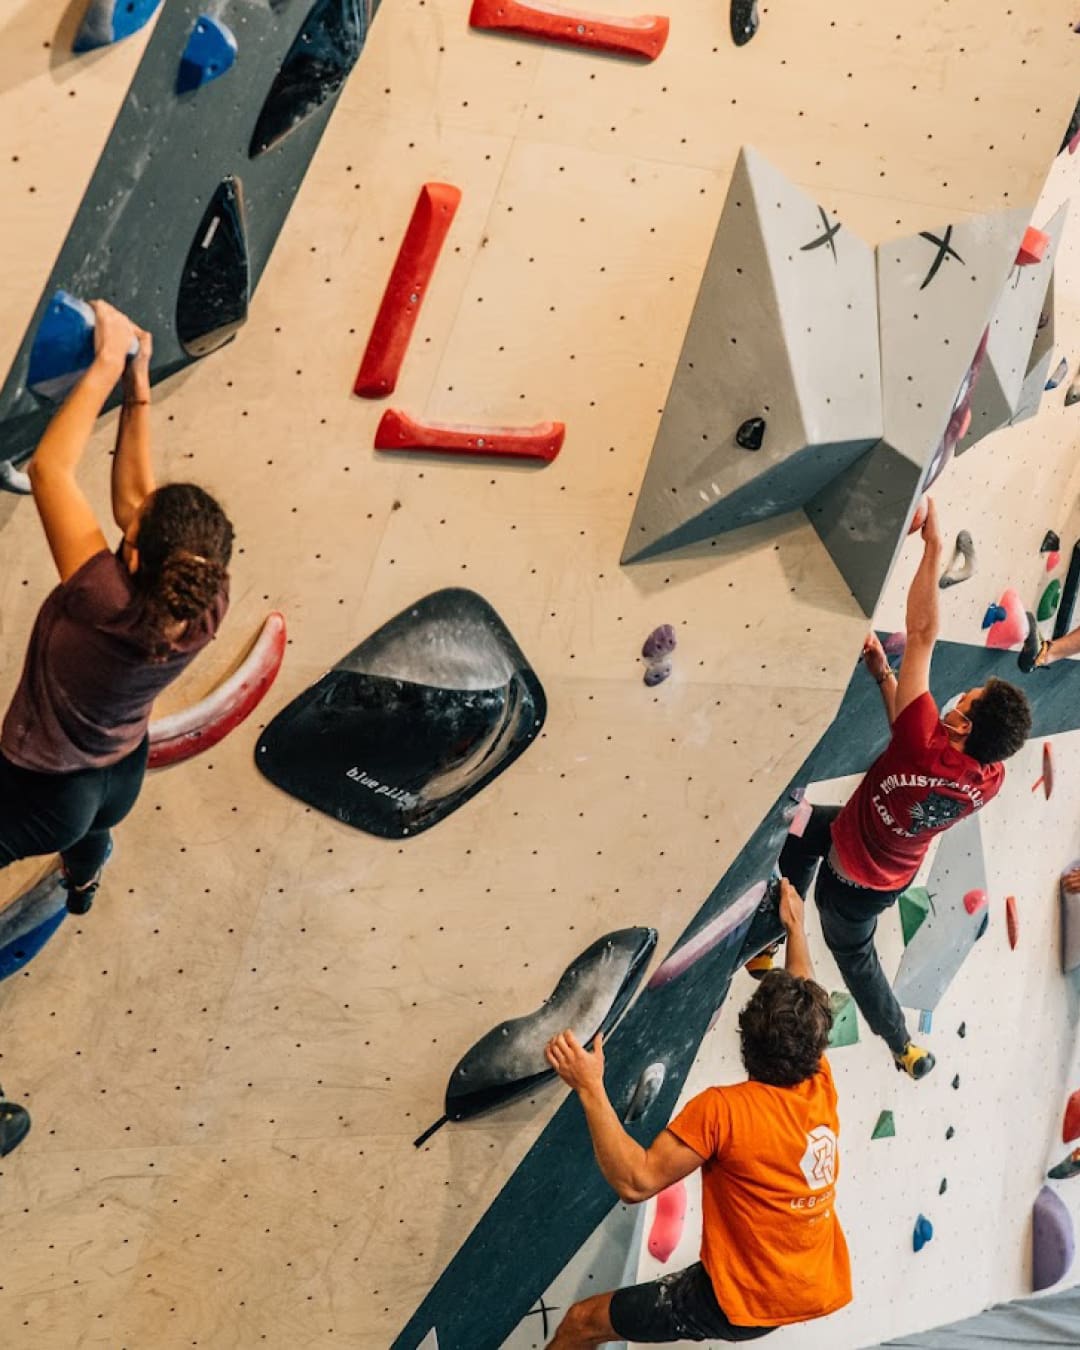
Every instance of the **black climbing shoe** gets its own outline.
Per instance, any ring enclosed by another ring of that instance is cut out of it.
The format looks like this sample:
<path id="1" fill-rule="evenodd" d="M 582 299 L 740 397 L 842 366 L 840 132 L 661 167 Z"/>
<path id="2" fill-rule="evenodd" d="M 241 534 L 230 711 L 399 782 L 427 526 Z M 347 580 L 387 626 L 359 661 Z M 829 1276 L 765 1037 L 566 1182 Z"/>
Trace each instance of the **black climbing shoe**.
<path id="1" fill-rule="evenodd" d="M 110 834 L 104 861 L 97 874 L 91 881 L 81 888 L 75 886 L 70 877 L 66 866 L 61 859 L 60 869 L 63 886 L 67 892 L 66 908 L 70 914 L 78 916 L 87 914 L 91 908 L 99 886 L 104 868 L 112 856 L 114 849 L 113 839 Z"/>
<path id="2" fill-rule="evenodd" d="M 1028 631 L 1017 659 L 1018 666 L 1022 673 L 1029 674 L 1045 661 L 1045 657 L 1050 645 L 1039 637 L 1037 622 L 1033 613 L 1026 612 L 1028 623 Z"/>
<path id="3" fill-rule="evenodd" d="M 10 1153 L 19 1145 L 29 1132 L 32 1120 L 26 1109 L 16 1103 L 0 1100 L 0 1158 Z M 2 1098 L 2 1089 L 0 1089 L 0 1098 Z"/>
<path id="4" fill-rule="evenodd" d="M 917 1081 L 929 1074 L 935 1066 L 936 1060 L 932 1053 L 909 1042 L 902 1054 L 894 1054 L 893 1056 L 897 1069 L 906 1073 L 913 1079 Z"/>

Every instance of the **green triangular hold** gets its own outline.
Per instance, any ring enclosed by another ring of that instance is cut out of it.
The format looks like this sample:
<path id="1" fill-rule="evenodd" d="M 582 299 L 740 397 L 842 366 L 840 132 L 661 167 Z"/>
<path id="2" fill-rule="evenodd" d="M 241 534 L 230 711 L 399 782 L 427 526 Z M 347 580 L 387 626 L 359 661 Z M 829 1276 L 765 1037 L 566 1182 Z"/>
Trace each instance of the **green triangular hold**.
<path id="1" fill-rule="evenodd" d="M 872 1132 L 872 1140 L 890 1137 L 895 1137 L 896 1132 L 893 1112 L 889 1110 L 882 1110 Z"/>
<path id="2" fill-rule="evenodd" d="M 828 1043 L 830 1048 L 837 1048 L 858 1043 L 859 1038 L 858 1025 L 855 1005 L 849 993 L 841 991 L 830 993 L 830 1004 L 833 1015 L 833 1024 Z"/>
<path id="3" fill-rule="evenodd" d="M 904 944 L 908 944 L 929 913 L 930 907 L 929 891 L 921 885 L 910 888 L 899 897 L 899 908 Z"/>
<path id="4" fill-rule="evenodd" d="M 1045 621 L 1052 617 L 1058 608 L 1061 592 L 1061 583 L 1057 578 L 1049 582 L 1044 591 L 1040 600 L 1037 612 L 1038 621 Z"/>

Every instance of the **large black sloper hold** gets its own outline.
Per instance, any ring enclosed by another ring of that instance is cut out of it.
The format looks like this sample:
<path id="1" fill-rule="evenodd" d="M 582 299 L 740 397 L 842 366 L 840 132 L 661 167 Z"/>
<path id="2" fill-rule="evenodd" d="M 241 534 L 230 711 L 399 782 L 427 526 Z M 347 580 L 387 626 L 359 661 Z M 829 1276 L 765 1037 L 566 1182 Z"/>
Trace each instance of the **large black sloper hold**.
<path id="1" fill-rule="evenodd" d="M 535 739 L 546 717 L 546 698 L 536 674 L 493 607 L 471 590 L 452 588 L 433 593 L 389 621 L 276 716 L 258 740 L 256 766 L 279 787 L 341 821 L 381 837 L 399 839 L 419 834 L 450 814 L 510 765 Z"/>
<path id="2" fill-rule="evenodd" d="M 361 52 L 379 0 L 315 0 L 272 84 L 258 117 L 249 148 L 249 157 L 254 158 L 270 149 L 339 92 Z"/>
<path id="3" fill-rule="evenodd" d="M 177 294 L 176 317 L 177 336 L 185 352 L 195 358 L 204 357 L 229 341 L 246 321 L 250 296 L 250 270 L 244 219 L 242 180 L 231 175 L 224 178 L 215 192 L 198 228 L 183 268 Z"/>

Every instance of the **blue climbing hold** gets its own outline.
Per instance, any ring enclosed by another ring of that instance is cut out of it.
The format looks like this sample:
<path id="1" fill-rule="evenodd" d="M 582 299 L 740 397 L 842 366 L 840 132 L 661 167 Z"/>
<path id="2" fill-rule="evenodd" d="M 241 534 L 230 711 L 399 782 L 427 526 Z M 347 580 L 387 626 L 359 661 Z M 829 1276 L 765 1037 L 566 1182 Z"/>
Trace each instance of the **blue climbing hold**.
<path id="1" fill-rule="evenodd" d="M 136 32 L 148 22 L 160 5 L 161 0 L 90 0 L 81 25 L 73 43 L 73 52 L 83 52 L 114 44 Z"/>
<path id="2" fill-rule="evenodd" d="M 1005 609 L 1002 605 L 995 603 L 991 603 L 988 607 L 982 621 L 982 628 L 985 630 L 989 629 L 994 623 L 1002 621 L 1007 617 L 1007 613 Z"/>
<path id="3" fill-rule="evenodd" d="M 65 918 L 67 893 L 58 869 L 54 869 L 27 891 L 9 904 L 0 915 L 0 980 L 6 979 L 24 967 L 51 938 Z"/>
<path id="4" fill-rule="evenodd" d="M 1068 368 L 1068 364 L 1066 358 L 1062 357 L 1057 366 L 1046 382 L 1044 387 L 1045 391 L 1050 391 L 1056 389 L 1066 375 Z"/>
<path id="5" fill-rule="evenodd" d="M 181 57 L 177 81 L 177 93 L 189 92 L 218 78 L 229 70 L 235 62 L 238 50 L 236 38 L 230 29 L 217 18 L 206 14 L 198 16 Z"/>
<path id="6" fill-rule="evenodd" d="M 924 1215 L 920 1214 L 916 1221 L 913 1236 L 913 1248 L 917 1254 L 933 1237 L 933 1227 L 931 1223 Z"/>
<path id="7" fill-rule="evenodd" d="M 31 391 L 41 397 L 54 401 L 61 400 L 93 361 L 95 317 L 89 304 L 61 289 L 56 292 L 49 303 L 38 327 L 30 352 L 27 384 Z M 137 341 L 131 353 L 137 351 Z"/>

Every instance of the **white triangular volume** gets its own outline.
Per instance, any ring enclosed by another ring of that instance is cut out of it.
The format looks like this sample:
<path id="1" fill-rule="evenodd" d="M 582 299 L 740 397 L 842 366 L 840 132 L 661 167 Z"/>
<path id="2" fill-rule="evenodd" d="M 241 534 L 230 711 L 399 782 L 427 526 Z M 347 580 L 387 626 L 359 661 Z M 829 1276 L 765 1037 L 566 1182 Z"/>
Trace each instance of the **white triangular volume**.
<path id="1" fill-rule="evenodd" d="M 1016 210 L 972 217 L 879 245 L 877 257 L 884 438 L 904 457 L 921 468 L 940 441 L 960 387 L 1012 267 L 1028 220 L 1027 210 Z"/>
<path id="2" fill-rule="evenodd" d="M 930 1010 L 936 1006 L 977 940 L 988 913 L 987 905 L 970 913 L 964 898 L 975 892 L 986 892 L 986 874 L 978 815 L 971 814 L 942 835 L 927 884 L 932 908 L 905 949 L 893 987 L 897 999 L 904 1007 Z"/>

